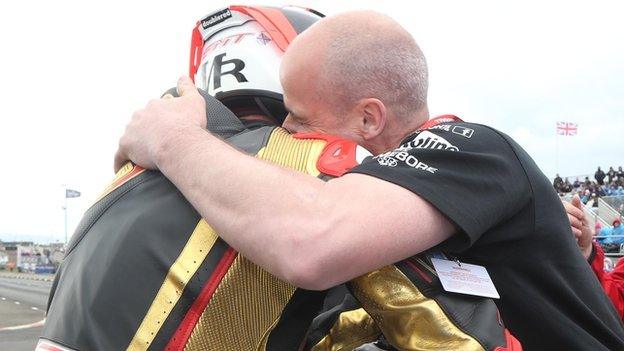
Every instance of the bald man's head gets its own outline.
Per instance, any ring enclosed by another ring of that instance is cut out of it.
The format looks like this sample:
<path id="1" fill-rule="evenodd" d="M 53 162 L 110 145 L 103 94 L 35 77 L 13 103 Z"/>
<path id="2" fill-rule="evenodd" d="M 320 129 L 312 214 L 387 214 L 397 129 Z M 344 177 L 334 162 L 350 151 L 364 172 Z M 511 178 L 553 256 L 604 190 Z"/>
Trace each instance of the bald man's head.
<path id="1" fill-rule="evenodd" d="M 301 82 L 314 85 L 319 96 L 329 103 L 336 114 L 340 115 L 356 104 L 358 100 L 365 98 L 376 98 L 383 102 L 387 109 L 400 120 L 408 122 L 416 116 L 421 116 L 426 109 L 428 78 L 425 58 L 412 36 L 394 20 L 387 16 L 371 11 L 354 11 L 328 17 L 320 21 L 296 38 L 285 55 L 282 74 L 295 70 L 303 75 Z"/>

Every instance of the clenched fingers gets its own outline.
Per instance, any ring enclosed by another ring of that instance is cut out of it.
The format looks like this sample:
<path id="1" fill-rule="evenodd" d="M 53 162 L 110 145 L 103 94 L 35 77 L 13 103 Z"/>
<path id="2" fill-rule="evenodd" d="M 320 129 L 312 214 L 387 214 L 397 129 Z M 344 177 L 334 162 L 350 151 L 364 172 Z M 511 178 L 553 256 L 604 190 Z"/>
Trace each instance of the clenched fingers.
<path id="1" fill-rule="evenodd" d="M 585 221 L 585 215 L 583 211 L 571 203 L 566 201 L 562 201 L 565 209 L 568 215 L 576 218 L 581 221 Z"/>

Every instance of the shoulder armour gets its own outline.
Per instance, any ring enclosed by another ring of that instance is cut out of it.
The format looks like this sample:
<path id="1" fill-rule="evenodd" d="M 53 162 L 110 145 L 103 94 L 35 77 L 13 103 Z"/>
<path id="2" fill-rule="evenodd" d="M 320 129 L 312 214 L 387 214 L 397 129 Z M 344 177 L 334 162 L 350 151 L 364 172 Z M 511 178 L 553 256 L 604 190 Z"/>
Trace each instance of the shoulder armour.
<path id="1" fill-rule="evenodd" d="M 346 173 L 347 171 L 356 166 L 367 156 L 371 156 L 370 152 L 359 146 L 355 142 L 336 136 L 317 133 L 298 133 L 293 135 L 294 138 L 304 140 L 308 139 L 325 141 L 325 145 L 316 162 L 316 166 L 318 170 L 328 175 L 339 177 Z"/>

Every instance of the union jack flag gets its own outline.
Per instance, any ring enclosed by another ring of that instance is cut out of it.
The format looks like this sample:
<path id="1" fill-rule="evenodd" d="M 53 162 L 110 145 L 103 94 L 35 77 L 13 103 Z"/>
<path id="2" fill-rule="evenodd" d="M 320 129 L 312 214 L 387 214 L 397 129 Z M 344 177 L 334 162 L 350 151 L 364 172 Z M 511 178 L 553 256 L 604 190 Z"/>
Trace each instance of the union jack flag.
<path id="1" fill-rule="evenodd" d="M 557 122 L 556 131 L 558 135 L 570 136 L 574 136 L 576 135 L 578 130 L 578 126 L 576 123 L 566 122 Z"/>

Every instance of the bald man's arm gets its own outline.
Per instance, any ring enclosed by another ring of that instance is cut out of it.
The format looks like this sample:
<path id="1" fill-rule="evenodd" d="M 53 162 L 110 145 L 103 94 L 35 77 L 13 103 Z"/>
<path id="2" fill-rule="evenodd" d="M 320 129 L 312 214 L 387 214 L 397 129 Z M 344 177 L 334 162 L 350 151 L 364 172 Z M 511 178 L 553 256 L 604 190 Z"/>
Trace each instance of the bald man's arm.
<path id="1" fill-rule="evenodd" d="M 454 231 L 453 225 L 431 205 L 410 191 L 396 185 L 366 175 L 352 174 L 326 182 L 310 176 L 276 166 L 241 153 L 197 127 L 181 135 L 169 135 L 167 144 L 160 151 L 156 162 L 159 168 L 177 187 L 226 242 L 251 260 L 277 276 L 298 286 L 309 289 L 324 289 L 418 253 L 448 238 Z"/>
<path id="2" fill-rule="evenodd" d="M 179 98 L 151 101 L 145 109 L 136 112 L 127 127 L 116 156 L 117 163 L 129 159 L 144 167 L 160 169 L 177 187 L 226 242 L 251 260 L 277 276 L 298 286 L 310 289 L 324 289 L 418 253 L 448 238 L 453 231 L 453 227 L 446 218 L 428 203 L 410 191 L 396 185 L 366 175 L 352 174 L 326 182 L 311 176 L 282 168 L 239 152 L 205 130 L 204 124 L 206 120 L 204 101 L 188 78 L 181 78 L 178 84 Z"/>

